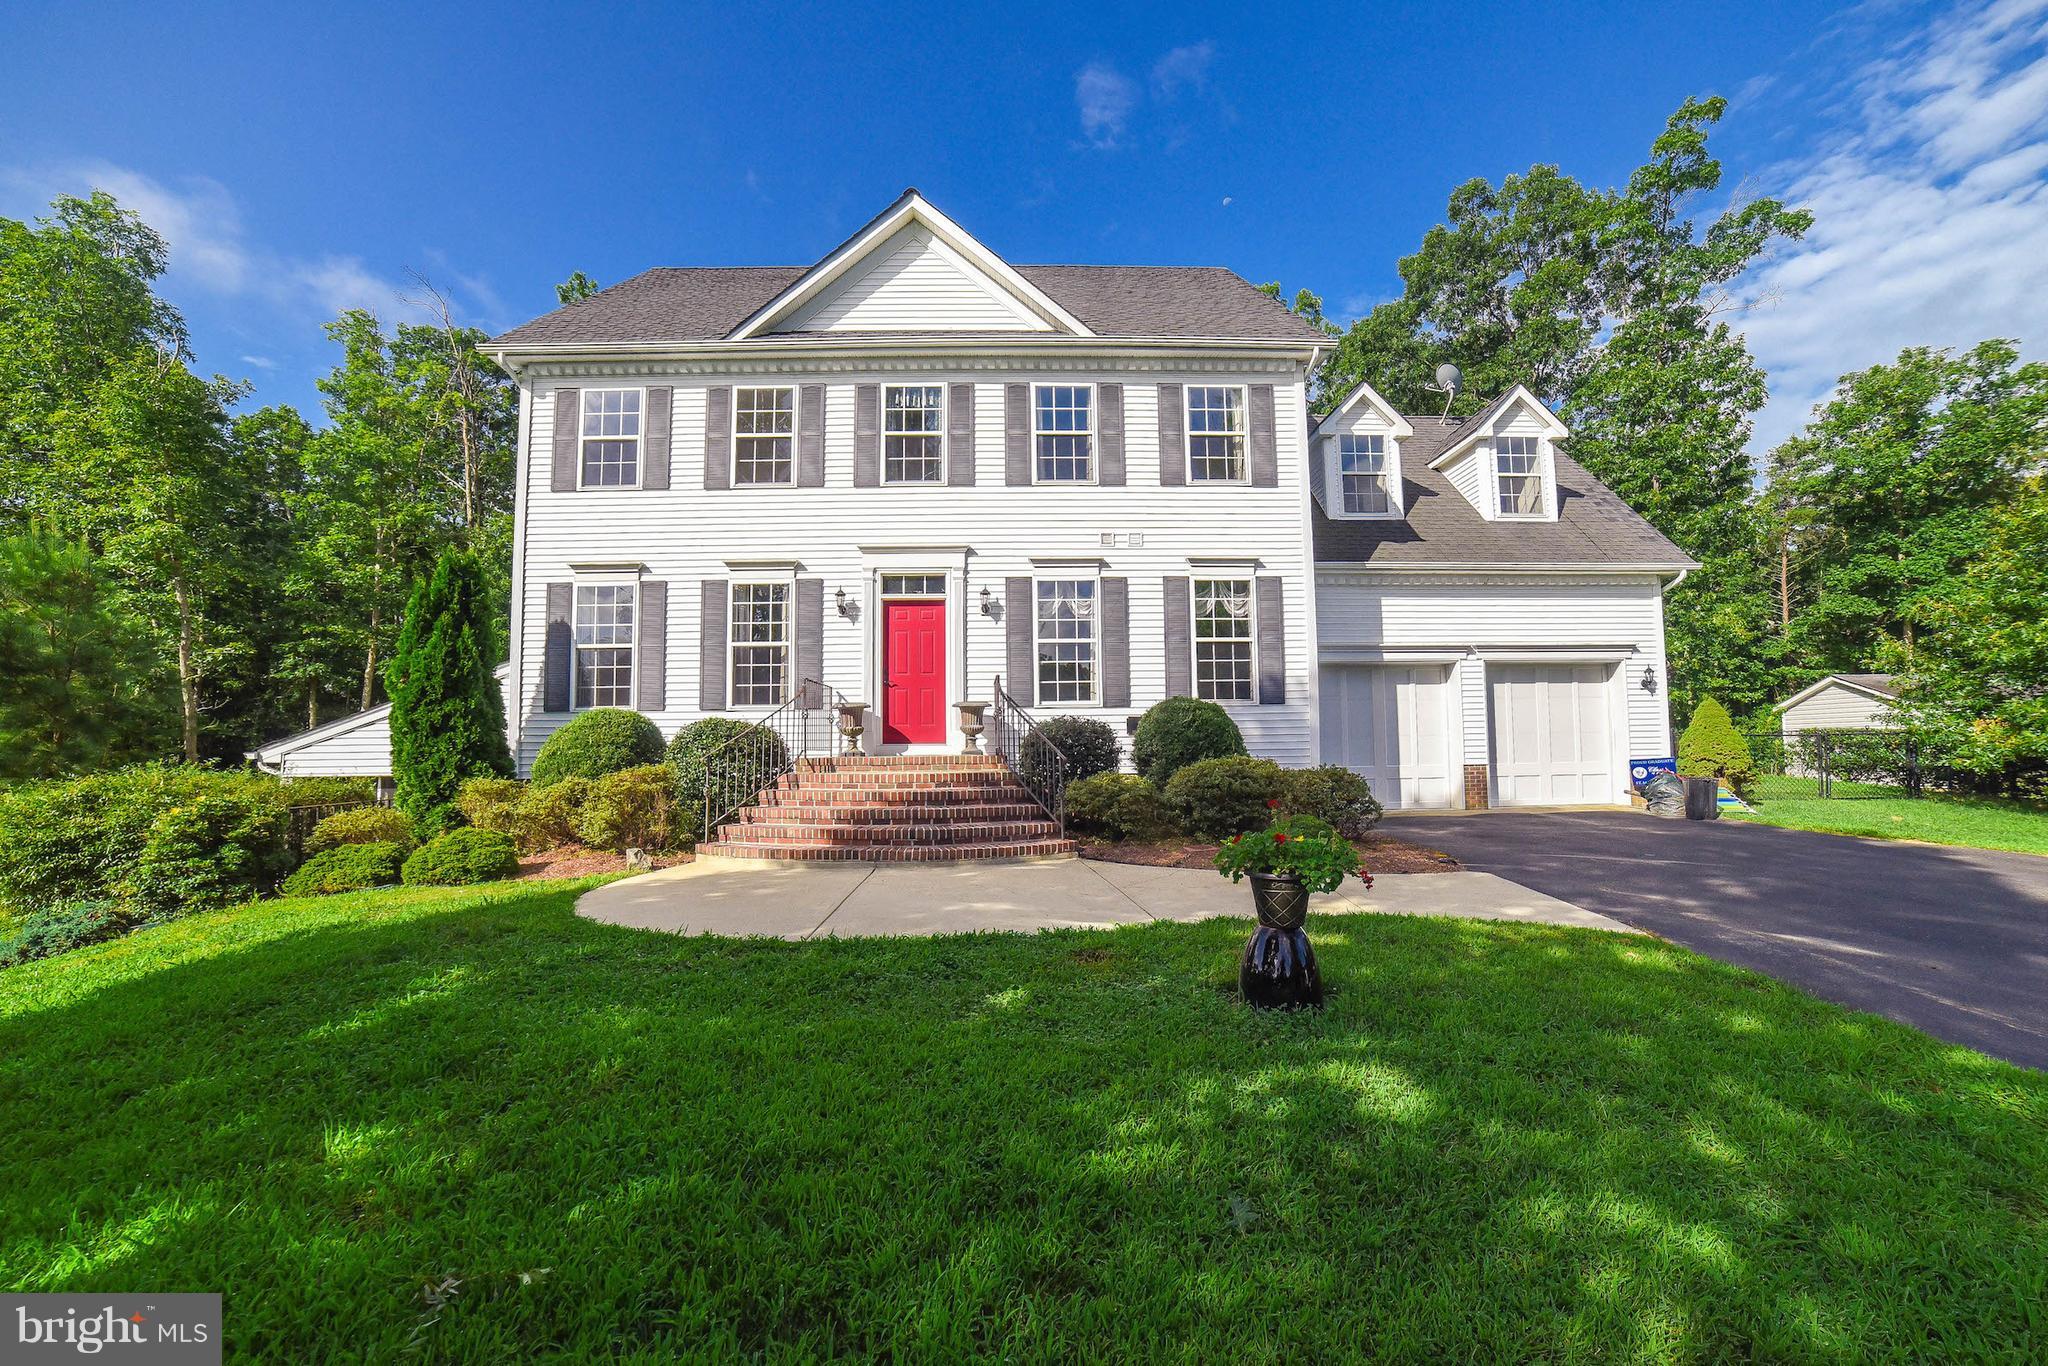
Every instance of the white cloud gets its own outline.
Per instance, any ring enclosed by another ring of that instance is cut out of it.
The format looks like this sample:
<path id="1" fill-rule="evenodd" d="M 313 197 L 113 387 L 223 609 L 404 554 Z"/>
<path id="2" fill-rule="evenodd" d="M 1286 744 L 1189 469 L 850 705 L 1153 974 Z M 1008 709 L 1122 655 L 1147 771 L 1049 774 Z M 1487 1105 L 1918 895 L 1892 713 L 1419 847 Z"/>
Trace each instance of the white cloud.
<path id="1" fill-rule="evenodd" d="M 277 362 L 270 357 L 257 355 L 243 355 L 239 358 L 246 364 L 258 369 L 269 370 L 276 368 Z"/>
<path id="2" fill-rule="evenodd" d="M 1813 212 L 1816 223 L 1806 239 L 1750 273 L 1741 284 L 1752 307 L 1740 323 L 1758 360 L 1771 375 L 1772 401 L 1757 421 L 1755 446 L 1763 450 L 1795 430 L 1844 373 L 1888 360 L 1909 344 L 1965 347 L 1992 336 L 2015 337 L 2034 351 L 2048 335 L 2048 11 L 2048 0 L 1988 0 L 1909 34 L 1896 48 L 1854 72 L 1841 92 L 1850 116 L 1811 155 L 1772 169 L 1768 192 Z"/>
<path id="3" fill-rule="evenodd" d="M 1129 116 L 1136 103 L 1137 91 L 1133 83 L 1113 67 L 1097 61 L 1081 69 L 1075 77 L 1075 98 L 1084 135 L 1092 146 L 1103 149 L 1114 148 L 1124 134 Z"/>
<path id="4" fill-rule="evenodd" d="M 1152 90 L 1156 98 L 1170 101 L 1184 88 L 1199 93 L 1207 89 L 1209 71 L 1216 54 L 1214 41 L 1205 40 L 1198 43 L 1176 47 L 1165 54 L 1155 63 L 1151 75 Z"/>

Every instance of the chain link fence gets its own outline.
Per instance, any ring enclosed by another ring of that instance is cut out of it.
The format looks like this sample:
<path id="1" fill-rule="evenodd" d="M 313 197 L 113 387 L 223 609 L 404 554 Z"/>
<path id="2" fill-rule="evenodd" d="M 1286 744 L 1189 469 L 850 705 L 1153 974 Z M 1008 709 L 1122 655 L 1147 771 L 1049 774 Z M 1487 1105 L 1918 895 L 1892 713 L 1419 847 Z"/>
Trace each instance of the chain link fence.
<path id="1" fill-rule="evenodd" d="M 1938 750 L 1913 732 L 1897 729 L 1815 729 L 1786 734 L 1776 730 L 1757 729 L 1746 733 L 1754 764 L 1753 798 L 1761 804 L 1776 799 L 1820 799 L 1843 800 L 1923 797 L 1929 791 L 1970 791 L 1982 785 L 1979 776 L 1944 762 Z"/>

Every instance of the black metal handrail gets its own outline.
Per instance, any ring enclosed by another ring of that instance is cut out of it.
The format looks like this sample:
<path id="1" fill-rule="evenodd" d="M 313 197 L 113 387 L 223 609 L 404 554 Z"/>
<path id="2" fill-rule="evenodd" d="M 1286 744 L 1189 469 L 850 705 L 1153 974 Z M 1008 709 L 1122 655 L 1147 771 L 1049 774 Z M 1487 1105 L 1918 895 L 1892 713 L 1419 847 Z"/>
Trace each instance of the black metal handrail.
<path id="1" fill-rule="evenodd" d="M 1039 805 L 1058 825 L 1061 837 L 1065 835 L 1064 796 L 1072 763 L 1022 706 L 1004 689 L 1000 673 L 993 678 L 993 707 L 988 727 L 989 743 Z"/>
<path id="2" fill-rule="evenodd" d="M 704 840 L 714 839 L 719 822 L 755 799 L 764 790 L 806 758 L 832 754 L 840 695 L 817 679 L 803 678 L 784 704 L 704 756 Z"/>

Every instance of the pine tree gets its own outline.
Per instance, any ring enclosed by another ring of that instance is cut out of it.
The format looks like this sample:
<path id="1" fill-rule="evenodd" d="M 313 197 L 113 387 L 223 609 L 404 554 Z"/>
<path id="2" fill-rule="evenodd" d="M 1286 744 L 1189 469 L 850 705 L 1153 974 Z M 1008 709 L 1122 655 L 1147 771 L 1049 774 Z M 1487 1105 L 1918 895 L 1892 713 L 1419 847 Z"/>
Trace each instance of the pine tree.
<path id="1" fill-rule="evenodd" d="M 510 777 L 515 771 L 507 743 L 503 699 L 493 672 L 497 651 L 484 572 L 475 554 L 452 547 L 444 551 L 431 577 L 414 588 L 386 681 L 392 700 L 390 725 L 393 771 L 399 806 L 429 830 L 446 824 L 460 783 L 473 777 Z"/>

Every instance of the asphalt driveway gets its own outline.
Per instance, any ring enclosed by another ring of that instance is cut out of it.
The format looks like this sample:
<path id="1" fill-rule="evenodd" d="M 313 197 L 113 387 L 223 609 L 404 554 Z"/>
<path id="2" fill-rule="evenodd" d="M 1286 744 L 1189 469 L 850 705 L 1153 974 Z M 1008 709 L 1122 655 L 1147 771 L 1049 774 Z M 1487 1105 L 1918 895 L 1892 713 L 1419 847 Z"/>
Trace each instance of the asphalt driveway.
<path id="1" fill-rule="evenodd" d="M 1389 818 L 1387 831 L 1448 852 L 1469 868 L 1490 872 L 1718 958 L 1770 974 L 1828 1000 L 1891 1017 L 1933 1034 L 2033 1068 L 2048 1069 L 2048 857 L 1860 839 L 1722 821 L 1685 822 L 1616 812 L 1502 812 Z"/>

